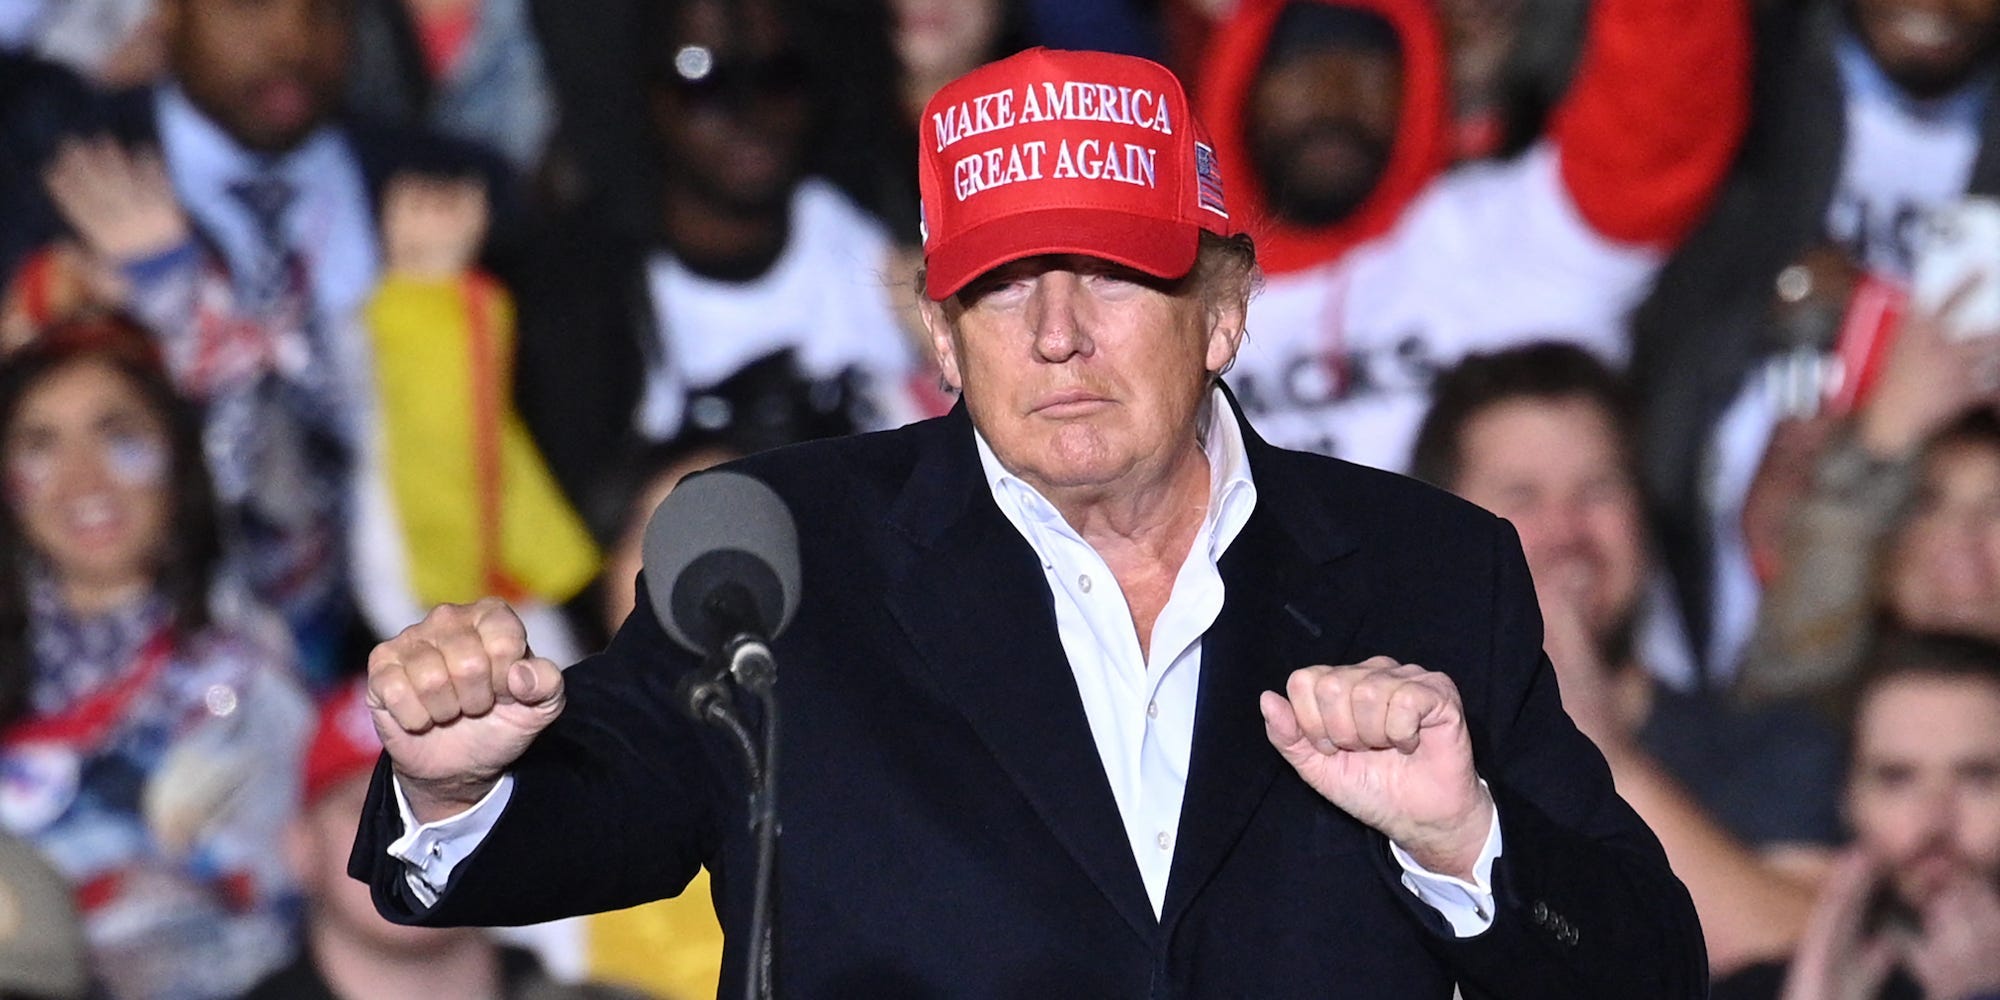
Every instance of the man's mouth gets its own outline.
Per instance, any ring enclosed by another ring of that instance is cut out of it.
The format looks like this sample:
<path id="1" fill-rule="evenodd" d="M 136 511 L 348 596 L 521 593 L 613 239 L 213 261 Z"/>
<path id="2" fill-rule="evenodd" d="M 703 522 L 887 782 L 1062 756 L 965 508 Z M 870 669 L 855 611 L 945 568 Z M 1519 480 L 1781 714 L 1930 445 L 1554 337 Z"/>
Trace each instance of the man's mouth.
<path id="1" fill-rule="evenodd" d="M 313 106 L 310 90 L 300 81 L 293 78 L 281 78 L 260 84 L 253 93 L 253 103 L 260 118 L 273 124 L 285 127 L 297 127 L 307 122 L 312 114 Z"/>
<path id="2" fill-rule="evenodd" d="M 1077 416 L 1094 411 L 1109 404 L 1109 400 L 1099 394 L 1087 390 L 1073 389 L 1047 394 L 1037 401 L 1032 410 L 1035 415 L 1058 418 Z"/>

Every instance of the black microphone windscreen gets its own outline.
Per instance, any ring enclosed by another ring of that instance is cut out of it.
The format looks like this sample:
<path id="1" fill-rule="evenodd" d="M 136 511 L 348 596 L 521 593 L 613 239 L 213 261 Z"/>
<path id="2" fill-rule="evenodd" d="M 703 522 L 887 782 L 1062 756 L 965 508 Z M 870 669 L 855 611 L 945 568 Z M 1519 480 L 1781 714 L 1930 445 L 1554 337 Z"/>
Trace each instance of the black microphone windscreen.
<path id="1" fill-rule="evenodd" d="M 643 571 L 655 616 L 673 639 L 688 649 L 705 654 L 730 637 L 726 633 L 745 628 L 760 630 L 766 638 L 773 638 L 788 625 L 800 599 L 800 575 L 797 527 L 786 504 L 766 483 L 739 472 L 713 471 L 691 475 L 674 488 L 655 510 L 645 532 Z"/>

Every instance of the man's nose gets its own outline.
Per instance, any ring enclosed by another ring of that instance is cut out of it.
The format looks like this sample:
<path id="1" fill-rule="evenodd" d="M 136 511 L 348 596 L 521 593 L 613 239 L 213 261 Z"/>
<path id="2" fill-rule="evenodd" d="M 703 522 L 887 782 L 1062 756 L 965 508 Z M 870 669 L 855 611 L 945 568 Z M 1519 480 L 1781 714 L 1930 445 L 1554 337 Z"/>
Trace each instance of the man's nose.
<path id="1" fill-rule="evenodd" d="M 1920 812 L 1919 819 L 1924 841 L 1950 843 L 1955 835 L 1959 813 L 1959 800 L 1957 792 L 1948 782 L 1940 782 L 1924 790 L 1917 805 Z"/>
<path id="2" fill-rule="evenodd" d="M 1062 363 L 1076 356 L 1088 356 L 1095 348 L 1089 333 L 1091 310 L 1079 276 L 1069 271 L 1053 270 L 1038 276 L 1031 298 L 1028 318 L 1034 332 L 1034 348 L 1039 359 L 1053 363 Z"/>
<path id="3" fill-rule="evenodd" d="M 1533 530 L 1541 547 L 1567 555 L 1572 549 L 1585 544 L 1587 537 L 1587 515 L 1583 504 L 1572 499 L 1550 498 L 1532 513 Z"/>

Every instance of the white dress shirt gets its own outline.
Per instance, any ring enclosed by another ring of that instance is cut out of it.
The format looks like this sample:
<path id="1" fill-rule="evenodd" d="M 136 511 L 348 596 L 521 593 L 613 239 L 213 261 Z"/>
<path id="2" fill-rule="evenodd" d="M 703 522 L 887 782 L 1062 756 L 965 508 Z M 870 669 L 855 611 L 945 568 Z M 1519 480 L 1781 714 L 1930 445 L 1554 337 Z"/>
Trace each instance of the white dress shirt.
<path id="1" fill-rule="evenodd" d="M 1219 388 L 1212 394 L 1203 444 L 1210 468 L 1210 500 L 1205 517 L 1156 624 L 1148 652 L 1142 653 L 1122 589 L 1100 556 L 1038 491 L 1000 465 L 983 436 L 975 435 L 980 460 L 997 506 L 1040 557 L 1054 600 L 1058 634 L 1073 672 L 1088 722 L 1154 912 L 1161 912 L 1176 845 L 1193 736 L 1203 636 L 1223 607 L 1224 586 L 1216 565 L 1255 509 L 1256 492 L 1237 420 Z M 419 826 L 397 788 L 406 834 L 387 849 L 409 866 L 409 881 L 418 898 L 428 904 L 444 886 L 452 868 L 482 840 L 512 792 L 508 776 L 482 802 L 455 818 Z M 1471 882 L 1426 871 L 1398 846 L 1391 846 L 1406 888 L 1442 914 L 1460 937 L 1482 933 L 1492 922 L 1491 867 L 1501 848 L 1496 813 Z"/>

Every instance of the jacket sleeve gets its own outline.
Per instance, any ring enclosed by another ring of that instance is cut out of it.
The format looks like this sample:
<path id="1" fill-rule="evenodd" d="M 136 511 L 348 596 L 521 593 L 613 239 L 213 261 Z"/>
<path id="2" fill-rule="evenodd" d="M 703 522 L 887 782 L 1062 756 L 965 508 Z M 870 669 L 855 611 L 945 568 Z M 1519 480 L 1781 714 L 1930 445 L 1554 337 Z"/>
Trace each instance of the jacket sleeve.
<path id="1" fill-rule="evenodd" d="M 565 670 L 566 708 L 510 771 L 516 777 L 512 796 L 487 838 L 457 867 L 433 906 L 426 908 L 412 898 L 401 863 L 387 854 L 386 846 L 403 833 L 385 761 L 378 766 L 349 861 L 349 875 L 370 883 L 378 911 L 393 922 L 431 926 L 514 926 L 621 908 L 679 894 L 718 848 L 725 822 L 743 822 L 740 800 L 741 783 L 724 746 L 675 709 L 676 680 L 697 665 L 696 658 L 675 648 L 653 617 L 642 581 L 635 610 L 606 650 Z"/>
<path id="2" fill-rule="evenodd" d="M 1851 688 L 1875 633 L 1875 585 L 1887 542 L 1915 492 L 1918 477 L 1914 458 L 1877 462 L 1846 432 L 1841 432 L 1816 459 L 1811 488 L 1787 521 L 1782 566 L 1760 598 L 1756 627 L 1734 679 L 1732 693 L 1742 705 L 1762 705 L 1804 698 L 1824 705 L 1835 703 Z"/>
<path id="3" fill-rule="evenodd" d="M 1696 1000 L 1706 995 L 1708 967 L 1703 938 L 1689 893 L 1672 872 L 1658 840 L 1615 791 L 1610 770 L 1591 742 L 1574 727 L 1560 706 L 1555 673 L 1540 649 L 1540 616 L 1524 558 L 1512 528 L 1500 522 L 1495 541 L 1492 677 L 1471 696 L 1475 756 L 1495 799 L 1502 832 L 1501 853 L 1492 871 L 1495 905 L 1492 925 L 1482 934 L 1458 939 L 1435 912 L 1405 892 L 1411 912 L 1435 931 L 1433 946 L 1457 974 L 1468 998 L 1625 998 L 1629 1000 Z"/>
<path id="4" fill-rule="evenodd" d="M 1557 111 L 1551 132 L 1561 155 L 1563 183 L 1585 219 L 1603 238 L 1670 250 L 1700 221 L 1731 165 L 1747 125 L 1750 99 L 1750 24 L 1745 0 L 1601 0 L 1593 4 L 1584 52 L 1569 94 Z"/>

